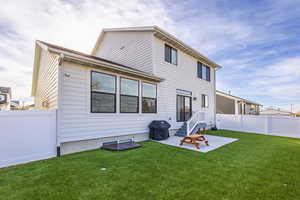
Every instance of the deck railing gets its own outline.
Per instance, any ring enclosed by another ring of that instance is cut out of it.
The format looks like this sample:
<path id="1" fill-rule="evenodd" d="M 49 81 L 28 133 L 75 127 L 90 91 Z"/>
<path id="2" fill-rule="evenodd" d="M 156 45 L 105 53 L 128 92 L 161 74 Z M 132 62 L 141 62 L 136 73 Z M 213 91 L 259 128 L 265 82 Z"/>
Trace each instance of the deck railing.
<path id="1" fill-rule="evenodd" d="M 201 122 L 205 122 L 205 112 L 201 111 L 198 111 L 194 113 L 193 114 L 189 120 L 187 122 L 186 120 L 187 128 L 187 135 L 191 135 L 190 134 L 197 125 L 197 124 Z"/>

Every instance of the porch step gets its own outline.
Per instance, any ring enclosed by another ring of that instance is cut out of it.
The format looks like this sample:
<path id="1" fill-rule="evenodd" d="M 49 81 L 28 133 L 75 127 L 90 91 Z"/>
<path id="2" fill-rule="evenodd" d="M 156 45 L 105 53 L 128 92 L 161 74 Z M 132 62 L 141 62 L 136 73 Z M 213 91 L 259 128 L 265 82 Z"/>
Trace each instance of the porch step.
<path id="1" fill-rule="evenodd" d="M 184 123 L 180 129 L 175 133 L 175 136 L 178 136 L 183 137 L 187 135 L 187 126 L 185 121 Z"/>
<path id="2" fill-rule="evenodd" d="M 175 134 L 177 136 L 183 137 L 187 135 L 187 128 L 186 121 L 182 126 Z M 207 124 L 205 123 L 198 123 L 192 131 L 191 134 L 193 134 L 198 133 L 196 132 L 200 129 L 198 128 L 206 128 L 207 126 Z"/>
<path id="3" fill-rule="evenodd" d="M 192 131 L 191 134 L 193 134 L 197 133 L 200 128 L 206 128 L 207 126 L 207 124 L 205 123 L 198 123 Z"/>

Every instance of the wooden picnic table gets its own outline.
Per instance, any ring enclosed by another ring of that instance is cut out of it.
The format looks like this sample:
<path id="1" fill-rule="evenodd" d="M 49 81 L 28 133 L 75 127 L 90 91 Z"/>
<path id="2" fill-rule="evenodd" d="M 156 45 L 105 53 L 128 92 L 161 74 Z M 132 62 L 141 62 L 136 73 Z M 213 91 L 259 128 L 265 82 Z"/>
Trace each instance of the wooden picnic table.
<path id="1" fill-rule="evenodd" d="M 180 145 L 187 144 L 191 144 L 196 145 L 194 146 L 198 149 L 200 149 L 200 143 L 198 142 L 204 142 L 208 147 L 208 144 L 209 146 L 208 141 L 203 135 L 199 134 L 191 134 L 193 135 L 186 136 L 182 139 Z"/>

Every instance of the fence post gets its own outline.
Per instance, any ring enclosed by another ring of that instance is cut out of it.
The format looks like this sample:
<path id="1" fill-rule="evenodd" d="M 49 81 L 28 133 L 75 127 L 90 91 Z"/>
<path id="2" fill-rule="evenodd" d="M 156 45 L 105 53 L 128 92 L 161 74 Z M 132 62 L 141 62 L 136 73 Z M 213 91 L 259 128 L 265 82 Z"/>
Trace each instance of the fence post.
<path id="1" fill-rule="evenodd" d="M 217 114 L 216 115 L 216 125 L 217 129 L 221 129 L 221 116 Z"/>
<path id="2" fill-rule="evenodd" d="M 269 116 L 264 116 L 265 118 L 265 132 L 264 130 L 265 134 L 271 134 L 269 130 L 270 124 Z"/>
<path id="3" fill-rule="evenodd" d="M 243 128 L 244 126 L 243 123 L 244 125 L 243 119 L 244 121 L 243 116 L 244 115 L 239 115 L 240 127 L 240 131 L 243 131 L 245 129 Z"/>

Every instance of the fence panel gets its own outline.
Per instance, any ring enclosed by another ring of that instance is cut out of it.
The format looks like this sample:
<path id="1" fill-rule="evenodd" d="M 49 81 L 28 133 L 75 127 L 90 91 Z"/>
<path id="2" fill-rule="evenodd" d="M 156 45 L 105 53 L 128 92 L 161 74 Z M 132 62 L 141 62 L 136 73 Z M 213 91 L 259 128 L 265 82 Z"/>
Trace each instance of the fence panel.
<path id="1" fill-rule="evenodd" d="M 51 111 L 1 111 L 0 114 L 0 167 L 4 167 L 32 161 L 44 159 L 54 157 L 56 156 L 56 111 L 55 110 Z"/>
<path id="2" fill-rule="evenodd" d="M 273 116 L 241 115 L 237 115 L 217 114 L 217 125 L 219 129 L 224 129 L 238 131 L 266 134 L 289 137 L 300 138 L 300 119 L 298 118 L 279 116 Z"/>
<path id="3" fill-rule="evenodd" d="M 225 115 L 217 115 L 218 127 L 218 128 L 231 130 L 235 130 L 239 131 L 242 130 L 242 124 L 240 120 L 241 120 L 239 115 L 227 115 L 223 114 Z"/>
<path id="4" fill-rule="evenodd" d="M 270 119 L 270 125 L 271 123 L 270 130 L 270 134 L 274 135 L 290 137 L 295 137 L 300 138 L 300 119 L 296 118 L 286 117 L 273 117 L 271 118 Z"/>
<path id="5" fill-rule="evenodd" d="M 248 132 L 253 132 L 258 133 L 265 134 L 267 133 L 266 129 L 267 121 L 266 123 L 267 118 L 266 117 L 250 115 L 240 115 L 242 123 L 242 126 L 241 130 Z"/>

